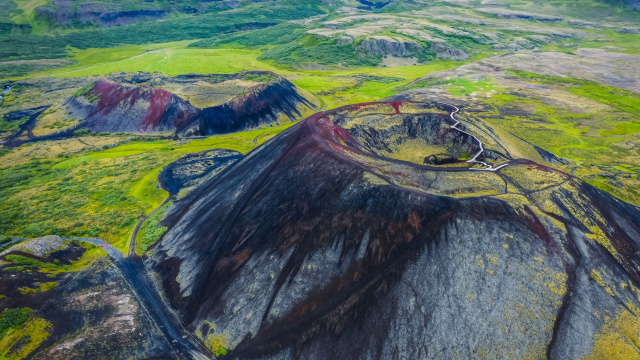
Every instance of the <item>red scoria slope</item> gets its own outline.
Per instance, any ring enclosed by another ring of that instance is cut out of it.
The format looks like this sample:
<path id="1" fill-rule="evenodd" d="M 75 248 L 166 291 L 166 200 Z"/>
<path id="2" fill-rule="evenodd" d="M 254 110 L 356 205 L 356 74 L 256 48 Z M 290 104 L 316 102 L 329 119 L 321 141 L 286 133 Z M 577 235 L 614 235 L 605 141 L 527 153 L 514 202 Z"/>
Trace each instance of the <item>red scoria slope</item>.
<path id="1" fill-rule="evenodd" d="M 71 107 L 78 116 L 86 119 L 80 126 L 96 132 L 173 132 L 179 129 L 183 129 L 190 125 L 199 115 L 199 110 L 177 96 L 161 89 L 121 84 L 106 80 L 100 80 L 86 93 L 69 100 Z"/>
<path id="2" fill-rule="evenodd" d="M 198 108 L 182 98 L 163 89 L 118 83 L 107 80 L 99 80 L 90 88 L 67 100 L 75 118 L 85 119 L 72 130 L 85 128 L 95 132 L 160 133 L 171 133 L 187 135 L 207 135 L 239 131 L 279 122 L 282 116 L 294 120 L 301 117 L 300 109 L 304 107 L 315 107 L 306 98 L 299 94 L 297 88 L 287 80 L 269 73 L 274 78 L 267 83 L 257 83 L 245 94 L 241 94 L 228 103 L 203 109 Z M 259 75 L 264 72 L 255 72 Z"/>

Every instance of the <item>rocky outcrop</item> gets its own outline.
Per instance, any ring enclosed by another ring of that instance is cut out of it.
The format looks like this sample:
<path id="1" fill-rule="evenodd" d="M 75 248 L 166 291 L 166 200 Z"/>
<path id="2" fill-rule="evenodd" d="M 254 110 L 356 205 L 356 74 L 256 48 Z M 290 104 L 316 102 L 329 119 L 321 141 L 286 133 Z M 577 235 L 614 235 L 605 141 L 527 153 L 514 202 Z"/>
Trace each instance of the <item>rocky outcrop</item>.
<path id="1" fill-rule="evenodd" d="M 617 32 L 623 34 L 640 34 L 640 28 L 633 28 L 627 27 L 623 27 L 619 29 L 618 28 Z"/>
<path id="2" fill-rule="evenodd" d="M 13 252 L 22 252 L 41 257 L 54 251 L 63 249 L 67 247 L 67 245 L 57 234 L 24 241 L 16 245 L 15 245 L 1 253 L 0 256 Z"/>
<path id="3" fill-rule="evenodd" d="M 479 8 L 476 10 L 483 12 L 493 14 L 501 18 L 512 19 L 518 19 L 533 20 L 547 22 L 553 22 L 562 21 L 563 19 L 559 17 L 550 16 L 542 14 L 533 13 L 520 11 L 515 11 L 497 7 L 495 8 L 488 7 L 486 8 Z"/>
<path id="4" fill-rule="evenodd" d="M 537 47 L 536 44 L 524 38 L 518 37 L 514 38 L 513 39 L 514 43 L 515 43 L 527 49 L 533 49 Z"/>
<path id="5" fill-rule="evenodd" d="M 532 35 L 528 37 L 534 41 L 540 42 L 548 44 L 554 43 L 555 41 L 554 39 L 548 36 L 540 35 Z"/>
<path id="6" fill-rule="evenodd" d="M 336 41 L 337 45 L 348 45 L 353 43 L 354 42 L 353 38 L 347 36 L 343 36 Z"/>
<path id="7" fill-rule="evenodd" d="M 464 114 L 457 115 L 463 132 L 449 127 L 451 106 L 399 102 L 355 105 L 317 114 L 287 130 L 207 182 L 169 209 L 165 223 L 170 229 L 144 260 L 156 273 L 172 306 L 177 310 L 188 328 L 227 347 L 229 359 L 321 359 L 466 358 L 479 354 L 492 359 L 532 358 L 581 359 L 598 351 L 631 351 L 637 336 L 623 330 L 634 323 L 639 304 L 640 211 L 567 174 L 547 167 L 538 150 L 499 129 Z M 474 171 L 466 161 L 479 147 L 472 134 L 486 146 L 481 159 L 501 168 L 496 171 Z M 434 155 L 449 159 L 446 163 L 423 165 Z"/>
<path id="8" fill-rule="evenodd" d="M 366 39 L 361 41 L 356 47 L 358 51 L 370 55 L 378 56 L 391 55 L 401 57 L 411 57 L 415 54 L 423 51 L 423 45 L 408 39 L 400 37 L 376 36 L 371 36 Z"/>
<path id="9" fill-rule="evenodd" d="M 460 49 L 454 48 L 455 47 L 450 47 L 443 43 L 439 42 L 433 42 L 430 49 L 436 53 L 436 57 L 441 58 L 455 60 L 467 60 L 471 57 L 467 53 Z"/>
<path id="10" fill-rule="evenodd" d="M 497 44 L 492 47 L 496 50 L 507 51 L 521 51 L 525 49 L 520 45 L 516 43 L 510 43 L 508 44 Z"/>

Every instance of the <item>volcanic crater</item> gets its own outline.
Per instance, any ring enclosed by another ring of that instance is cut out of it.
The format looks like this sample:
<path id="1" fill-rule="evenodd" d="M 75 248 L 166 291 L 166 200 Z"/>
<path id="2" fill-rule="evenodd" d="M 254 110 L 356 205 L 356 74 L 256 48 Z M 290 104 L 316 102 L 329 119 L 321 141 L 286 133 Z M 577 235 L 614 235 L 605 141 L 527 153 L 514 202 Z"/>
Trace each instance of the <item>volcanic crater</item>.
<path id="1" fill-rule="evenodd" d="M 626 328 L 640 306 L 640 258 L 640 209 L 616 199 L 570 175 L 550 167 L 562 160 L 448 104 L 399 102 L 354 105 L 319 113 L 288 129 L 193 190 L 169 209 L 164 224 L 170 229 L 144 258 L 186 326 L 207 341 L 215 339 L 224 344 L 231 359 L 332 359 L 469 358 L 478 353 L 494 359 L 527 358 L 582 359 L 597 350 L 620 346 L 604 333 Z M 481 163 L 469 162 L 475 156 Z"/>

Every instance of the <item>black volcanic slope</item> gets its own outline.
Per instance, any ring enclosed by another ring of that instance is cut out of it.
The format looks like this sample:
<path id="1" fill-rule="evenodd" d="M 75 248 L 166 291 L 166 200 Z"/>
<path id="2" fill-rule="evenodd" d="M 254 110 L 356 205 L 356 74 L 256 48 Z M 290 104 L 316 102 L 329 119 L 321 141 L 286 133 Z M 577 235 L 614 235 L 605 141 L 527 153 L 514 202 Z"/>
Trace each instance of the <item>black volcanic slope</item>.
<path id="1" fill-rule="evenodd" d="M 616 199 L 571 176 L 542 164 L 550 156 L 510 135 L 460 112 L 460 131 L 450 128 L 452 106 L 396 102 L 351 106 L 316 115 L 287 130 L 193 191 L 170 209 L 166 223 L 170 229 L 146 259 L 187 327 L 203 337 L 226 345 L 231 359 L 592 359 L 637 357 L 639 300 L 640 288 L 640 210 Z M 496 167 L 507 165 L 495 171 L 465 162 L 480 150 L 474 135 L 488 149 L 476 159 Z"/>

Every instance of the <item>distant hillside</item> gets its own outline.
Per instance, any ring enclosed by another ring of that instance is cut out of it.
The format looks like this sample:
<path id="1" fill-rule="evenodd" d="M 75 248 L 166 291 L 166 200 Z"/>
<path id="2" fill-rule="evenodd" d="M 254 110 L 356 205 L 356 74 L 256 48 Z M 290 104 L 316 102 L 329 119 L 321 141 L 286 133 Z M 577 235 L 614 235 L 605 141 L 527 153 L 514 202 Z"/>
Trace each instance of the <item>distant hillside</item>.
<path id="1" fill-rule="evenodd" d="M 640 0 L 603 0 L 610 3 L 614 3 L 631 6 L 632 7 L 636 9 L 640 10 Z"/>
<path id="2" fill-rule="evenodd" d="M 17 17 L 0 16 L 0 61 L 64 58 L 69 56 L 67 46 L 80 49 L 95 48 L 108 48 L 128 44 L 144 44 L 208 38 L 236 32 L 268 27 L 291 20 L 300 19 L 325 13 L 327 9 L 321 5 L 320 0 L 314 0 L 302 3 L 292 3 L 288 1 L 253 2 L 249 1 L 227 2 L 209 2 L 207 6 L 212 6 L 211 10 L 180 15 L 167 9 L 147 9 L 154 3 L 136 2 L 141 7 L 137 10 L 117 11 L 111 15 L 90 11 L 85 15 L 78 15 L 74 7 L 55 8 L 43 7 L 34 9 L 30 15 Z M 10 10 L 20 11 L 11 0 L 0 0 L 0 13 L 3 8 Z M 121 2 L 108 2 L 109 6 L 123 6 Z M 242 5 L 239 9 L 231 9 L 233 4 Z M 80 31 L 68 32 L 70 27 Z M 111 26 L 118 24 L 123 26 Z"/>
<path id="3" fill-rule="evenodd" d="M 47 5 L 39 6 L 34 9 L 34 19 L 43 20 L 54 26 L 75 27 L 81 27 L 90 25 L 106 27 L 127 25 L 132 23 L 157 19 L 176 14 L 192 14 L 203 13 L 214 10 L 224 10 L 240 6 L 241 2 L 194 0 L 187 0 L 171 1 L 165 0 L 147 1 L 143 0 L 111 1 L 52 0 L 51 0 Z"/>
<path id="4" fill-rule="evenodd" d="M 303 113 L 314 108 L 311 95 L 302 95 L 297 87 L 287 80 L 272 73 L 264 72 L 249 72 L 230 76 L 220 75 L 192 75 L 161 79 L 161 84 L 148 83 L 136 84 L 129 84 L 103 80 L 82 89 L 74 96 L 67 100 L 71 116 L 83 120 L 71 129 L 76 130 L 87 129 L 93 132 L 162 133 L 172 133 L 186 135 L 209 135 L 244 130 L 277 123 L 284 120 L 291 121 L 301 118 Z"/>

